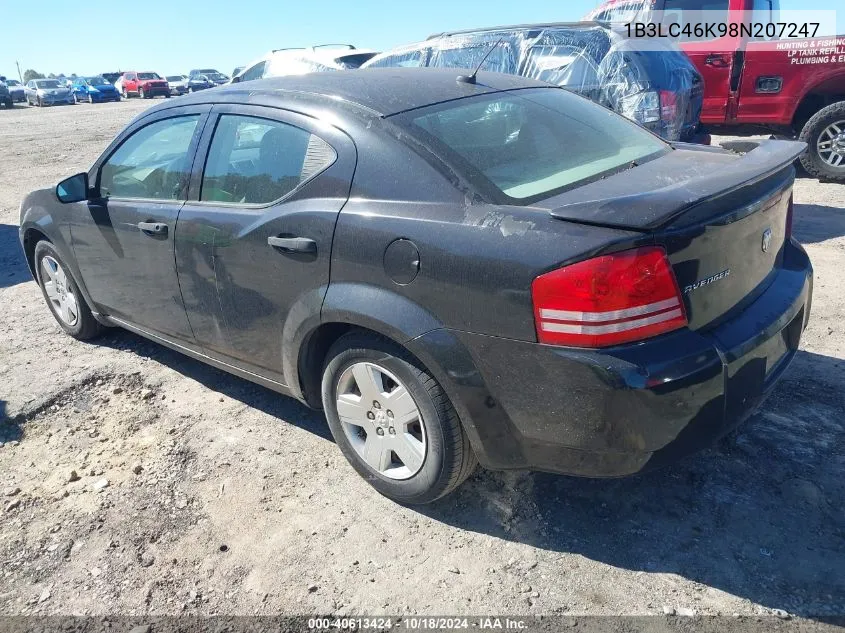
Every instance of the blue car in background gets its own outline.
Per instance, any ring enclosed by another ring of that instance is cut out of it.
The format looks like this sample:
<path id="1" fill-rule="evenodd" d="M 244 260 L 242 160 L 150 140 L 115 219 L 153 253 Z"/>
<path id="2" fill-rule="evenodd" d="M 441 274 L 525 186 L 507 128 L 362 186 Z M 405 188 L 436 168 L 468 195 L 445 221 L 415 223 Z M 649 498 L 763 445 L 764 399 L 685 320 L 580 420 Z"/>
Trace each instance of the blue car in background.
<path id="1" fill-rule="evenodd" d="M 110 101 L 121 101 L 121 96 L 116 87 L 101 76 L 94 76 L 96 77 L 76 78 L 73 82 L 71 87 L 75 103 L 86 101 L 92 103 Z"/>

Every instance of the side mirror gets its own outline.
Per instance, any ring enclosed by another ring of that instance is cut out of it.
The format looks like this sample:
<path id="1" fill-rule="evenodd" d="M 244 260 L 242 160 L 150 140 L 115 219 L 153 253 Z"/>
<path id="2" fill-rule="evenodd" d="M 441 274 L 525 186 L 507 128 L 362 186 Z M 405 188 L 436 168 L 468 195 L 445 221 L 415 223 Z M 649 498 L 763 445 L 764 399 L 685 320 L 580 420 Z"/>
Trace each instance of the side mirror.
<path id="1" fill-rule="evenodd" d="M 56 194 L 59 201 L 63 203 L 72 203 L 84 201 L 88 199 L 88 174 L 83 172 L 70 177 L 60 182 L 56 188 Z"/>
<path id="2" fill-rule="evenodd" d="M 237 83 L 241 82 L 241 77 L 239 76 L 235 76 L 231 78 L 231 83 Z"/>

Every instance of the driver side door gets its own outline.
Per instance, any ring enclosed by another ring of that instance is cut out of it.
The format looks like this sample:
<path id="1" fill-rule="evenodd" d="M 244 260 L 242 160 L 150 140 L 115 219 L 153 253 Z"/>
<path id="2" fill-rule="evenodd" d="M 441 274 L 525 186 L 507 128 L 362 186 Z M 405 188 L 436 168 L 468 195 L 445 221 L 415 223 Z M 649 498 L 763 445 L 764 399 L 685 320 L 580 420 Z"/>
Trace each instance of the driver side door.
<path id="1" fill-rule="evenodd" d="M 190 106 L 164 110 L 138 121 L 120 136 L 89 173 L 89 181 L 94 183 L 89 201 L 80 203 L 70 216 L 73 249 L 83 279 L 98 312 L 143 329 L 187 342 L 194 342 L 193 333 L 187 319 L 175 268 L 174 235 L 178 215 L 187 197 L 187 188 L 199 138 L 210 106 Z"/>

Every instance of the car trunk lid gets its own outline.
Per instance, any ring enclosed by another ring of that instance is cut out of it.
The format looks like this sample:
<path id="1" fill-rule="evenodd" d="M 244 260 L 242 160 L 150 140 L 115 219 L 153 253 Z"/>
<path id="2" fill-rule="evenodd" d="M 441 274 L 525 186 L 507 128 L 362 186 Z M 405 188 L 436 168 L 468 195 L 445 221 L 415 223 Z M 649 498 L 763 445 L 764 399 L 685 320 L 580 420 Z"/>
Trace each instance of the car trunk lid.
<path id="1" fill-rule="evenodd" d="M 716 325 L 731 313 L 752 301 L 767 287 L 782 263 L 794 174 L 791 164 L 804 148 L 802 143 L 765 141 L 747 148 L 752 150 L 743 155 L 707 148 L 682 147 L 668 155 L 635 168 L 545 201 L 552 216 L 570 221 L 638 231 L 651 236 L 652 242 L 665 247 L 683 296 L 690 328 L 699 329 Z"/>

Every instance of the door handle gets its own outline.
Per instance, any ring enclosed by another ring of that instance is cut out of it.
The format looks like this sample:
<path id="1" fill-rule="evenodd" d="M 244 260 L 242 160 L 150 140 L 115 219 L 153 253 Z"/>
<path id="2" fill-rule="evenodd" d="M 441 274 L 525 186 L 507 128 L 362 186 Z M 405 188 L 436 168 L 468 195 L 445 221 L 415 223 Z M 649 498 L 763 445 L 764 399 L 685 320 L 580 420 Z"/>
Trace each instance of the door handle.
<path id="1" fill-rule="evenodd" d="M 157 222 L 139 222 L 136 227 L 143 232 L 148 234 L 163 235 L 167 234 L 168 230 L 168 226 L 166 224 Z"/>
<path id="2" fill-rule="evenodd" d="M 317 249 L 316 242 L 310 238 L 298 237 L 269 237 L 267 241 L 270 246 L 281 250 L 285 252 L 298 253 L 316 253 Z"/>
<path id="3" fill-rule="evenodd" d="M 711 66 L 719 68 L 723 68 L 728 66 L 730 62 L 724 55 L 714 53 L 707 56 L 705 60 L 705 64 Z"/>

